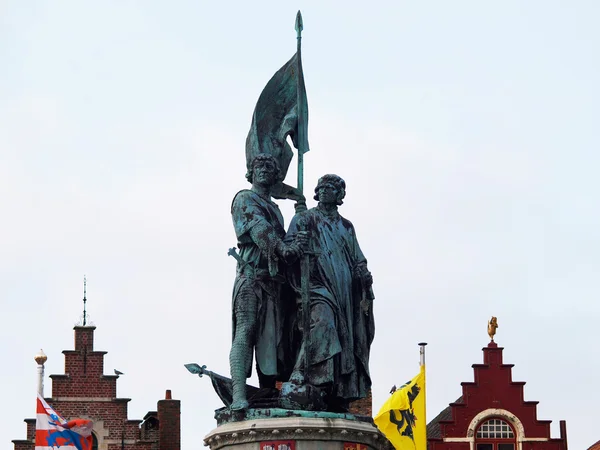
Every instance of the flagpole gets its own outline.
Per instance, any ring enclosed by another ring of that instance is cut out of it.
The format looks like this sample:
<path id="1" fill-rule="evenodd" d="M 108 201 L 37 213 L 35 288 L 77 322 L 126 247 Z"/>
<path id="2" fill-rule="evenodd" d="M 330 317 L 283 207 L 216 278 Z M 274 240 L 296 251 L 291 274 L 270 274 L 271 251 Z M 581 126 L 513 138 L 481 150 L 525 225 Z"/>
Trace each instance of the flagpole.
<path id="1" fill-rule="evenodd" d="M 38 365 L 37 369 L 38 377 L 37 392 L 43 399 L 44 393 L 44 372 L 45 367 L 44 365 L 47 360 L 47 356 L 46 356 L 41 348 L 39 353 L 35 355 L 34 359 Z"/>
<path id="2" fill-rule="evenodd" d="M 301 55 L 301 44 L 303 25 L 302 15 L 299 9 L 296 17 L 295 28 L 297 35 L 297 66 L 298 70 L 297 79 L 297 100 L 298 134 L 297 138 L 298 146 L 298 159 L 297 182 L 297 187 L 300 193 L 303 194 L 303 155 L 309 149 L 305 148 L 307 129 L 307 125 L 304 121 L 304 113 L 307 106 L 304 101 L 304 96 L 301 91 L 301 86 L 303 86 L 303 75 Z"/>
<path id="3" fill-rule="evenodd" d="M 426 411 L 427 407 L 426 402 L 426 392 L 427 386 L 426 377 L 425 354 L 425 348 L 428 343 L 422 342 L 418 344 L 420 348 L 420 368 L 423 372 L 424 384 L 423 394 L 424 398 L 424 417 L 423 419 L 425 423 L 425 437 L 426 435 L 425 441 L 427 446 L 427 433 L 426 428 L 427 422 L 426 415 L 427 417 Z"/>
<path id="4" fill-rule="evenodd" d="M 422 342 L 418 344 L 420 348 L 420 366 L 425 366 L 425 346 L 428 344 L 424 342 Z"/>
<path id="5" fill-rule="evenodd" d="M 303 195 L 303 155 L 308 149 L 306 145 L 307 128 L 307 124 L 304 120 L 307 106 L 305 100 L 303 75 L 301 55 L 301 44 L 303 25 L 302 15 L 299 9 L 296 18 L 295 25 L 295 29 L 297 33 L 297 112 L 298 122 L 297 126 L 298 158 L 297 183 L 298 191 Z M 308 383 L 310 363 L 309 359 L 310 337 L 310 281 L 309 277 L 310 267 L 309 255 L 306 253 L 302 255 L 300 263 L 301 285 L 302 315 L 303 338 L 304 344 L 304 380 Z"/>

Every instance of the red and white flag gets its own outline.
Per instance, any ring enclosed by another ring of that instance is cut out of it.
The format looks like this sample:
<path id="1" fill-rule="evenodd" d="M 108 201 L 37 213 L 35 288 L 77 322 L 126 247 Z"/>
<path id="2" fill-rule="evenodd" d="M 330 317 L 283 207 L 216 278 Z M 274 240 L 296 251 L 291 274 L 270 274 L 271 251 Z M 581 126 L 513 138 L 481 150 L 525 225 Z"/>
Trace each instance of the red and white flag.
<path id="1" fill-rule="evenodd" d="M 64 419 L 38 394 L 37 402 L 36 421 L 35 450 L 52 450 L 60 447 L 63 450 L 91 450 L 92 446 L 92 428 L 93 424 L 91 420 L 77 419 L 68 422 Z"/>

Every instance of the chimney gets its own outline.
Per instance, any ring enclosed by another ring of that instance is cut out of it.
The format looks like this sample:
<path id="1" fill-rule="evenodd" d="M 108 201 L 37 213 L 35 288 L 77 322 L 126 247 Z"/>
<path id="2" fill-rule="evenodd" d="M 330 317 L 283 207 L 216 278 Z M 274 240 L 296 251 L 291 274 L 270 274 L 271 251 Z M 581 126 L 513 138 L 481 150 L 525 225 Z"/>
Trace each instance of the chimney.
<path id="1" fill-rule="evenodd" d="M 157 407 L 159 426 L 159 445 L 158 450 L 180 450 L 181 446 L 180 431 L 180 400 L 172 400 L 171 390 L 167 390 L 165 396 L 165 400 L 160 400 Z"/>
<path id="2" fill-rule="evenodd" d="M 561 420 L 560 423 L 560 437 L 564 442 L 564 450 L 568 450 L 567 437 L 566 422 L 565 420 Z"/>

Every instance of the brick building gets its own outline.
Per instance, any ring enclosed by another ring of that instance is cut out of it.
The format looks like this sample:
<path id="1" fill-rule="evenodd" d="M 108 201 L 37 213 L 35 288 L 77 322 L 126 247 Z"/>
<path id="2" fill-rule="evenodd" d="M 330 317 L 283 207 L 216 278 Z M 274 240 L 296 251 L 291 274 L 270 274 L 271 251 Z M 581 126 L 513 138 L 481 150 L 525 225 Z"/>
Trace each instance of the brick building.
<path id="1" fill-rule="evenodd" d="M 74 350 L 64 350 L 65 360 L 65 374 L 49 375 L 52 380 L 52 396 L 45 400 L 68 421 L 74 418 L 92 419 L 93 423 L 94 450 L 180 450 L 180 401 L 171 399 L 171 392 L 167 391 L 164 400 L 158 401 L 157 411 L 148 412 L 142 420 L 128 419 L 128 398 L 117 398 L 117 386 L 118 375 L 104 375 L 104 356 L 107 352 L 94 350 L 94 326 L 75 326 L 74 331 L 75 341 Z M 34 450 L 35 419 L 25 419 L 27 426 L 27 440 L 13 440 L 15 450 Z"/>
<path id="2" fill-rule="evenodd" d="M 369 389 L 367 397 L 350 403 L 349 408 L 349 413 L 356 414 L 365 416 L 372 417 L 373 413 L 372 408 L 372 393 L 371 389 Z"/>
<path id="3" fill-rule="evenodd" d="M 600 450 L 600 441 L 597 442 L 587 449 L 590 450 Z"/>
<path id="4" fill-rule="evenodd" d="M 560 420 L 560 438 L 552 438 L 550 434 L 550 420 L 538 420 L 537 415 L 537 401 L 525 401 L 523 392 L 524 382 L 512 380 L 512 364 L 503 364 L 502 349 L 493 340 L 483 350 L 483 364 L 474 364 L 474 382 L 462 382 L 462 394 L 427 425 L 428 443 L 428 450 L 567 450 L 566 423 Z"/>

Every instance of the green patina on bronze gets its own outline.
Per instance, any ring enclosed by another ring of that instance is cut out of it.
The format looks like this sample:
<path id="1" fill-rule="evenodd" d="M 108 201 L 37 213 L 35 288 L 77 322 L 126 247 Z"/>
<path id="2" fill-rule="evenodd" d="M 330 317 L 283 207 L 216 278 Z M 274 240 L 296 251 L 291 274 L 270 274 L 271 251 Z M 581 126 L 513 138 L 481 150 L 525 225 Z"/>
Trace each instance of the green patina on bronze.
<path id="1" fill-rule="evenodd" d="M 337 212 L 347 191 L 345 181 L 337 175 L 323 175 L 315 189 L 316 207 L 307 210 L 303 192 L 304 154 L 309 150 L 307 134 L 308 110 L 301 55 L 302 18 L 299 11 L 296 18 L 297 52 L 269 81 L 257 101 L 246 143 L 246 176 L 252 187 L 237 193 L 232 201 L 231 212 L 239 250 L 230 249 L 228 253 L 238 261 L 232 300 L 232 322 L 233 336 L 230 358 L 231 378 L 221 376 L 195 364 L 185 365 L 190 372 L 210 377 L 217 393 L 226 406 L 215 413 L 219 423 L 259 418 L 300 416 L 360 419 L 346 413 L 350 402 L 367 396 L 371 385 L 369 370 L 369 352 L 374 335 L 372 277 L 367 268 L 367 262 L 359 246 L 353 224 Z M 286 233 L 282 215 L 273 198 L 295 200 L 296 213 Z M 294 153 L 286 140 L 289 135 L 297 151 L 298 163 L 298 179 L 296 188 L 283 183 Z M 246 385 L 255 358 L 259 388 Z M 284 382 L 281 389 L 276 389 L 276 381 Z"/>
<path id="2" fill-rule="evenodd" d="M 345 411 L 350 402 L 367 396 L 371 385 L 368 365 L 370 348 L 374 335 L 372 277 L 367 268 L 367 261 L 358 243 L 355 229 L 351 222 L 340 215 L 338 209 L 346 194 L 346 184 L 340 176 L 330 174 L 321 177 L 315 190 L 315 199 L 319 202 L 317 206 L 294 217 L 283 242 L 294 242 L 300 232 L 307 232 L 309 236 L 309 247 L 306 252 L 311 258 L 308 270 L 299 263 L 292 264 L 288 271 L 288 281 L 296 294 L 297 302 L 301 307 L 300 315 L 305 319 L 302 330 L 309 328 L 308 336 L 294 346 L 298 353 L 297 360 L 289 382 L 284 384 L 282 394 L 295 395 L 298 386 L 313 385 L 325 395 L 324 401 L 328 410 Z M 308 271 L 308 291 L 306 294 L 303 284 Z M 303 311 L 309 311 L 308 318 Z M 308 302 L 303 298 L 308 294 Z M 289 406 L 296 406 L 293 401 Z"/>
<path id="3" fill-rule="evenodd" d="M 279 408 L 252 408 L 242 411 L 233 411 L 229 408 L 225 407 L 215 411 L 215 417 L 218 426 L 226 423 L 243 421 L 244 420 L 251 420 L 273 418 L 281 418 L 300 417 L 309 418 L 332 419 L 341 419 L 357 421 L 369 423 L 373 423 L 373 419 L 367 416 L 347 413 L 338 413 L 323 411 L 316 411 L 294 410 Z"/>

